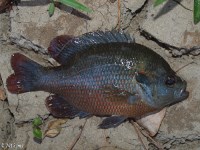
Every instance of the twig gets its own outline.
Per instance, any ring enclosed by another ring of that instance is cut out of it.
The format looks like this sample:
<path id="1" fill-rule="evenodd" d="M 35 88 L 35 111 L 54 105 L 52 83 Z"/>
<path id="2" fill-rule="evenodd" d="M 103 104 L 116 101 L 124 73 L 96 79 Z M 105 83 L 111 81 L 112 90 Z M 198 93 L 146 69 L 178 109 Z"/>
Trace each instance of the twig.
<path id="1" fill-rule="evenodd" d="M 118 0 L 118 29 L 120 32 L 120 28 L 121 16 L 121 0 Z"/>
<path id="2" fill-rule="evenodd" d="M 156 141 L 149 135 L 147 131 L 141 129 L 141 128 L 137 123 L 132 120 L 131 119 L 131 123 L 135 126 L 133 127 L 137 127 L 135 128 L 139 129 L 140 133 L 142 133 L 144 137 L 145 135 L 145 137 L 150 139 L 152 144 L 154 144 L 159 150 L 163 150 L 164 148 L 161 143 L 160 143 Z"/>
<path id="3" fill-rule="evenodd" d="M 195 62 L 191 62 L 181 67 L 175 71 L 176 73 L 187 66 Z"/>
<path id="4" fill-rule="evenodd" d="M 187 10 L 191 11 L 193 11 L 182 4 L 177 0 L 174 0 L 174 1 Z"/>
<path id="5" fill-rule="evenodd" d="M 86 119 L 82 127 L 80 132 L 77 136 L 73 142 L 70 146 L 68 150 L 72 150 L 80 138 L 83 131 L 86 123 L 87 121 L 87 119 Z"/>
<path id="6" fill-rule="evenodd" d="M 19 109 L 18 111 L 19 107 L 20 104 L 19 103 L 20 98 L 19 97 L 17 93 L 17 98 L 18 102 L 17 103 L 17 107 L 15 108 L 17 113 L 19 113 Z"/>
<path id="7" fill-rule="evenodd" d="M 164 150 L 164 148 L 161 143 L 160 143 L 156 141 L 150 136 L 149 135 L 148 133 L 144 131 L 145 132 L 141 132 L 143 135 L 151 140 L 151 144 L 152 143 L 160 150 Z"/>
<path id="8" fill-rule="evenodd" d="M 136 124 L 132 119 L 131 122 L 134 127 L 136 132 L 137 132 L 138 138 L 142 145 L 145 150 L 148 150 L 148 148 L 143 141 L 141 137 L 141 131 L 137 128 Z"/>
<path id="9" fill-rule="evenodd" d="M 27 150 L 27 148 L 30 137 L 27 132 L 29 131 L 26 131 L 26 138 L 23 148 L 23 150 Z"/>

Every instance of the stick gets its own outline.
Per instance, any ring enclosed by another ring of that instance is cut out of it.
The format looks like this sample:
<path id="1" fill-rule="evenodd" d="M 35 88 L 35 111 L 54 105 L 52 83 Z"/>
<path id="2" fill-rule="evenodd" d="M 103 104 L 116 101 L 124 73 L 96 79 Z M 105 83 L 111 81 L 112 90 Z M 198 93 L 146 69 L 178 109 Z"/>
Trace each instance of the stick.
<path id="1" fill-rule="evenodd" d="M 136 124 L 132 119 L 131 121 L 132 125 L 133 125 L 136 132 L 137 132 L 138 138 L 142 145 L 145 150 L 148 150 L 148 148 L 143 141 L 141 137 L 141 131 L 137 128 Z"/>
<path id="2" fill-rule="evenodd" d="M 146 136 L 144 137 L 148 138 L 152 141 L 150 142 L 153 143 L 159 150 L 163 150 L 164 149 L 161 143 L 160 143 L 156 141 L 149 135 L 147 131 L 142 131 L 141 127 L 135 122 L 132 120 L 131 119 L 131 123 L 137 127 L 139 130 L 141 134 L 142 132 L 143 136 Z"/>
<path id="3" fill-rule="evenodd" d="M 118 0 L 118 29 L 120 32 L 120 28 L 121 16 L 121 0 Z"/>
<path id="4" fill-rule="evenodd" d="M 26 138 L 23 148 L 23 150 L 27 150 L 27 147 L 30 137 L 27 132 L 29 131 L 26 131 Z"/>
<path id="5" fill-rule="evenodd" d="M 74 147 L 80 138 L 84 128 L 87 121 L 87 119 L 86 119 L 82 127 L 80 132 L 77 136 L 73 142 L 70 146 L 68 150 L 73 150 Z"/>

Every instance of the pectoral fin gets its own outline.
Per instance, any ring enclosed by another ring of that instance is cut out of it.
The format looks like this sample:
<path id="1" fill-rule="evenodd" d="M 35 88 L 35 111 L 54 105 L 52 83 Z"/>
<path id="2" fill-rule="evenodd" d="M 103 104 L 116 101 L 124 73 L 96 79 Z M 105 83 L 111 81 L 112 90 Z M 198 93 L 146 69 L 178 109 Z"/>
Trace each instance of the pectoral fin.
<path id="1" fill-rule="evenodd" d="M 44 102 L 46 102 L 46 106 L 49 111 L 53 116 L 63 118 L 67 117 L 69 118 L 73 118 L 79 116 L 77 117 L 84 118 L 90 115 L 89 113 L 85 112 L 83 112 L 79 110 L 73 106 L 68 103 L 62 96 L 56 95 L 52 95 L 48 97 L 47 97 L 46 101 Z"/>
<path id="2" fill-rule="evenodd" d="M 133 95 L 130 95 L 127 100 L 128 103 L 132 105 L 136 103 L 137 101 L 141 99 L 141 97 L 137 94 Z"/>
<path id="3" fill-rule="evenodd" d="M 142 98 L 138 95 L 140 94 L 135 93 L 131 93 L 125 90 L 119 88 L 112 85 L 111 86 L 107 86 L 103 88 L 104 93 L 106 98 L 113 102 L 124 102 L 132 105 L 136 103 L 137 101 L 141 99 Z"/>
<path id="4" fill-rule="evenodd" d="M 109 117 L 105 119 L 104 119 L 98 127 L 102 129 L 113 128 L 111 127 L 116 127 L 122 123 L 127 119 L 127 117 L 119 116 L 111 116 L 113 117 Z"/>

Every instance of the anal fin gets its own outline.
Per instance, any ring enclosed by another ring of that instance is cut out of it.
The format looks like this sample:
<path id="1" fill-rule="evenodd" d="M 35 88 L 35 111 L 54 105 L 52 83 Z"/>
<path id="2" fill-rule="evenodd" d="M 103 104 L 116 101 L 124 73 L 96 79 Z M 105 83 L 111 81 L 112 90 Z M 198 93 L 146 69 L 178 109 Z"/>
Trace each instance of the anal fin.
<path id="1" fill-rule="evenodd" d="M 127 119 L 127 117 L 119 116 L 113 116 L 109 117 L 103 120 L 101 124 L 100 123 L 98 127 L 102 129 L 112 128 L 113 126 L 113 128 L 116 127 L 122 123 Z"/>
<path id="2" fill-rule="evenodd" d="M 50 113 L 55 117 L 64 118 L 73 118 L 79 116 L 77 117 L 83 118 L 88 117 L 90 114 L 86 112 L 83 112 L 79 110 L 73 106 L 68 103 L 62 96 L 56 95 L 51 95 L 46 99 L 45 104 Z"/>

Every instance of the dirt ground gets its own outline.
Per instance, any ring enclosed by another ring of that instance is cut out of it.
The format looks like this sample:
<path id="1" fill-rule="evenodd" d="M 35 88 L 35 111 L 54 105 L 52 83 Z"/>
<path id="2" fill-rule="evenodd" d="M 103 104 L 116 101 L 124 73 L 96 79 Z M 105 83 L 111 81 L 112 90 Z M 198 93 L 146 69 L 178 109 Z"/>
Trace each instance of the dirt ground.
<path id="1" fill-rule="evenodd" d="M 109 1 L 95 2 L 90 2 L 85 0 L 84 3 L 96 10 L 91 16 L 91 20 L 75 15 L 70 8 L 68 12 L 57 10 L 51 19 L 46 12 L 47 5 L 31 7 L 26 8 L 21 6 L 15 7 L 9 12 L 0 14 L 0 73 L 1 77 L 0 84 L 0 88 L 5 88 L 6 96 L 6 100 L 0 100 L 0 148 L 13 147 L 9 149 L 46 150 L 56 149 L 63 150 L 69 149 L 81 131 L 82 133 L 80 137 L 73 149 L 78 150 L 86 149 L 90 150 L 119 150 L 123 149 L 128 150 L 139 150 L 144 148 L 132 124 L 128 121 L 116 128 L 106 130 L 96 129 L 101 120 L 101 118 L 95 116 L 87 120 L 75 118 L 66 122 L 59 135 L 54 138 L 44 138 L 43 142 L 39 144 L 33 141 L 32 126 L 31 121 L 38 115 L 45 119 L 41 129 L 44 131 L 48 123 L 54 119 L 45 108 L 44 101 L 49 94 L 44 92 L 34 92 L 16 95 L 8 92 L 5 86 L 6 78 L 13 72 L 10 66 L 10 56 L 15 52 L 19 52 L 25 54 L 34 60 L 45 66 L 50 66 L 56 62 L 47 54 L 47 48 L 51 39 L 60 34 L 66 34 L 79 35 L 86 32 L 98 30 L 110 30 L 117 27 L 117 0 L 113 3 Z M 141 136 L 149 150 L 155 150 L 159 149 L 157 144 L 161 144 L 164 149 L 177 150 L 200 150 L 200 95 L 199 91 L 200 87 L 200 57 L 195 53 L 184 54 L 180 45 L 176 47 L 172 44 L 163 41 L 156 37 L 152 37 L 151 33 L 143 29 L 143 23 L 147 20 L 149 5 L 152 5 L 145 0 L 140 2 L 136 8 L 131 7 L 137 4 L 132 2 L 122 6 L 121 25 L 124 31 L 135 37 L 136 42 L 151 48 L 167 60 L 167 61 L 175 71 L 185 65 L 188 65 L 176 73 L 186 80 L 188 85 L 187 89 L 190 93 L 189 98 L 182 102 L 169 107 L 157 135 L 153 138 L 156 142 L 156 145 L 152 140 L 144 136 Z M 196 47 L 200 46 L 200 42 L 198 41 L 192 45 Z M 170 32 L 169 27 L 166 30 Z M 170 37 L 165 38 L 170 40 Z M 180 28 L 184 28 L 182 25 Z"/>

